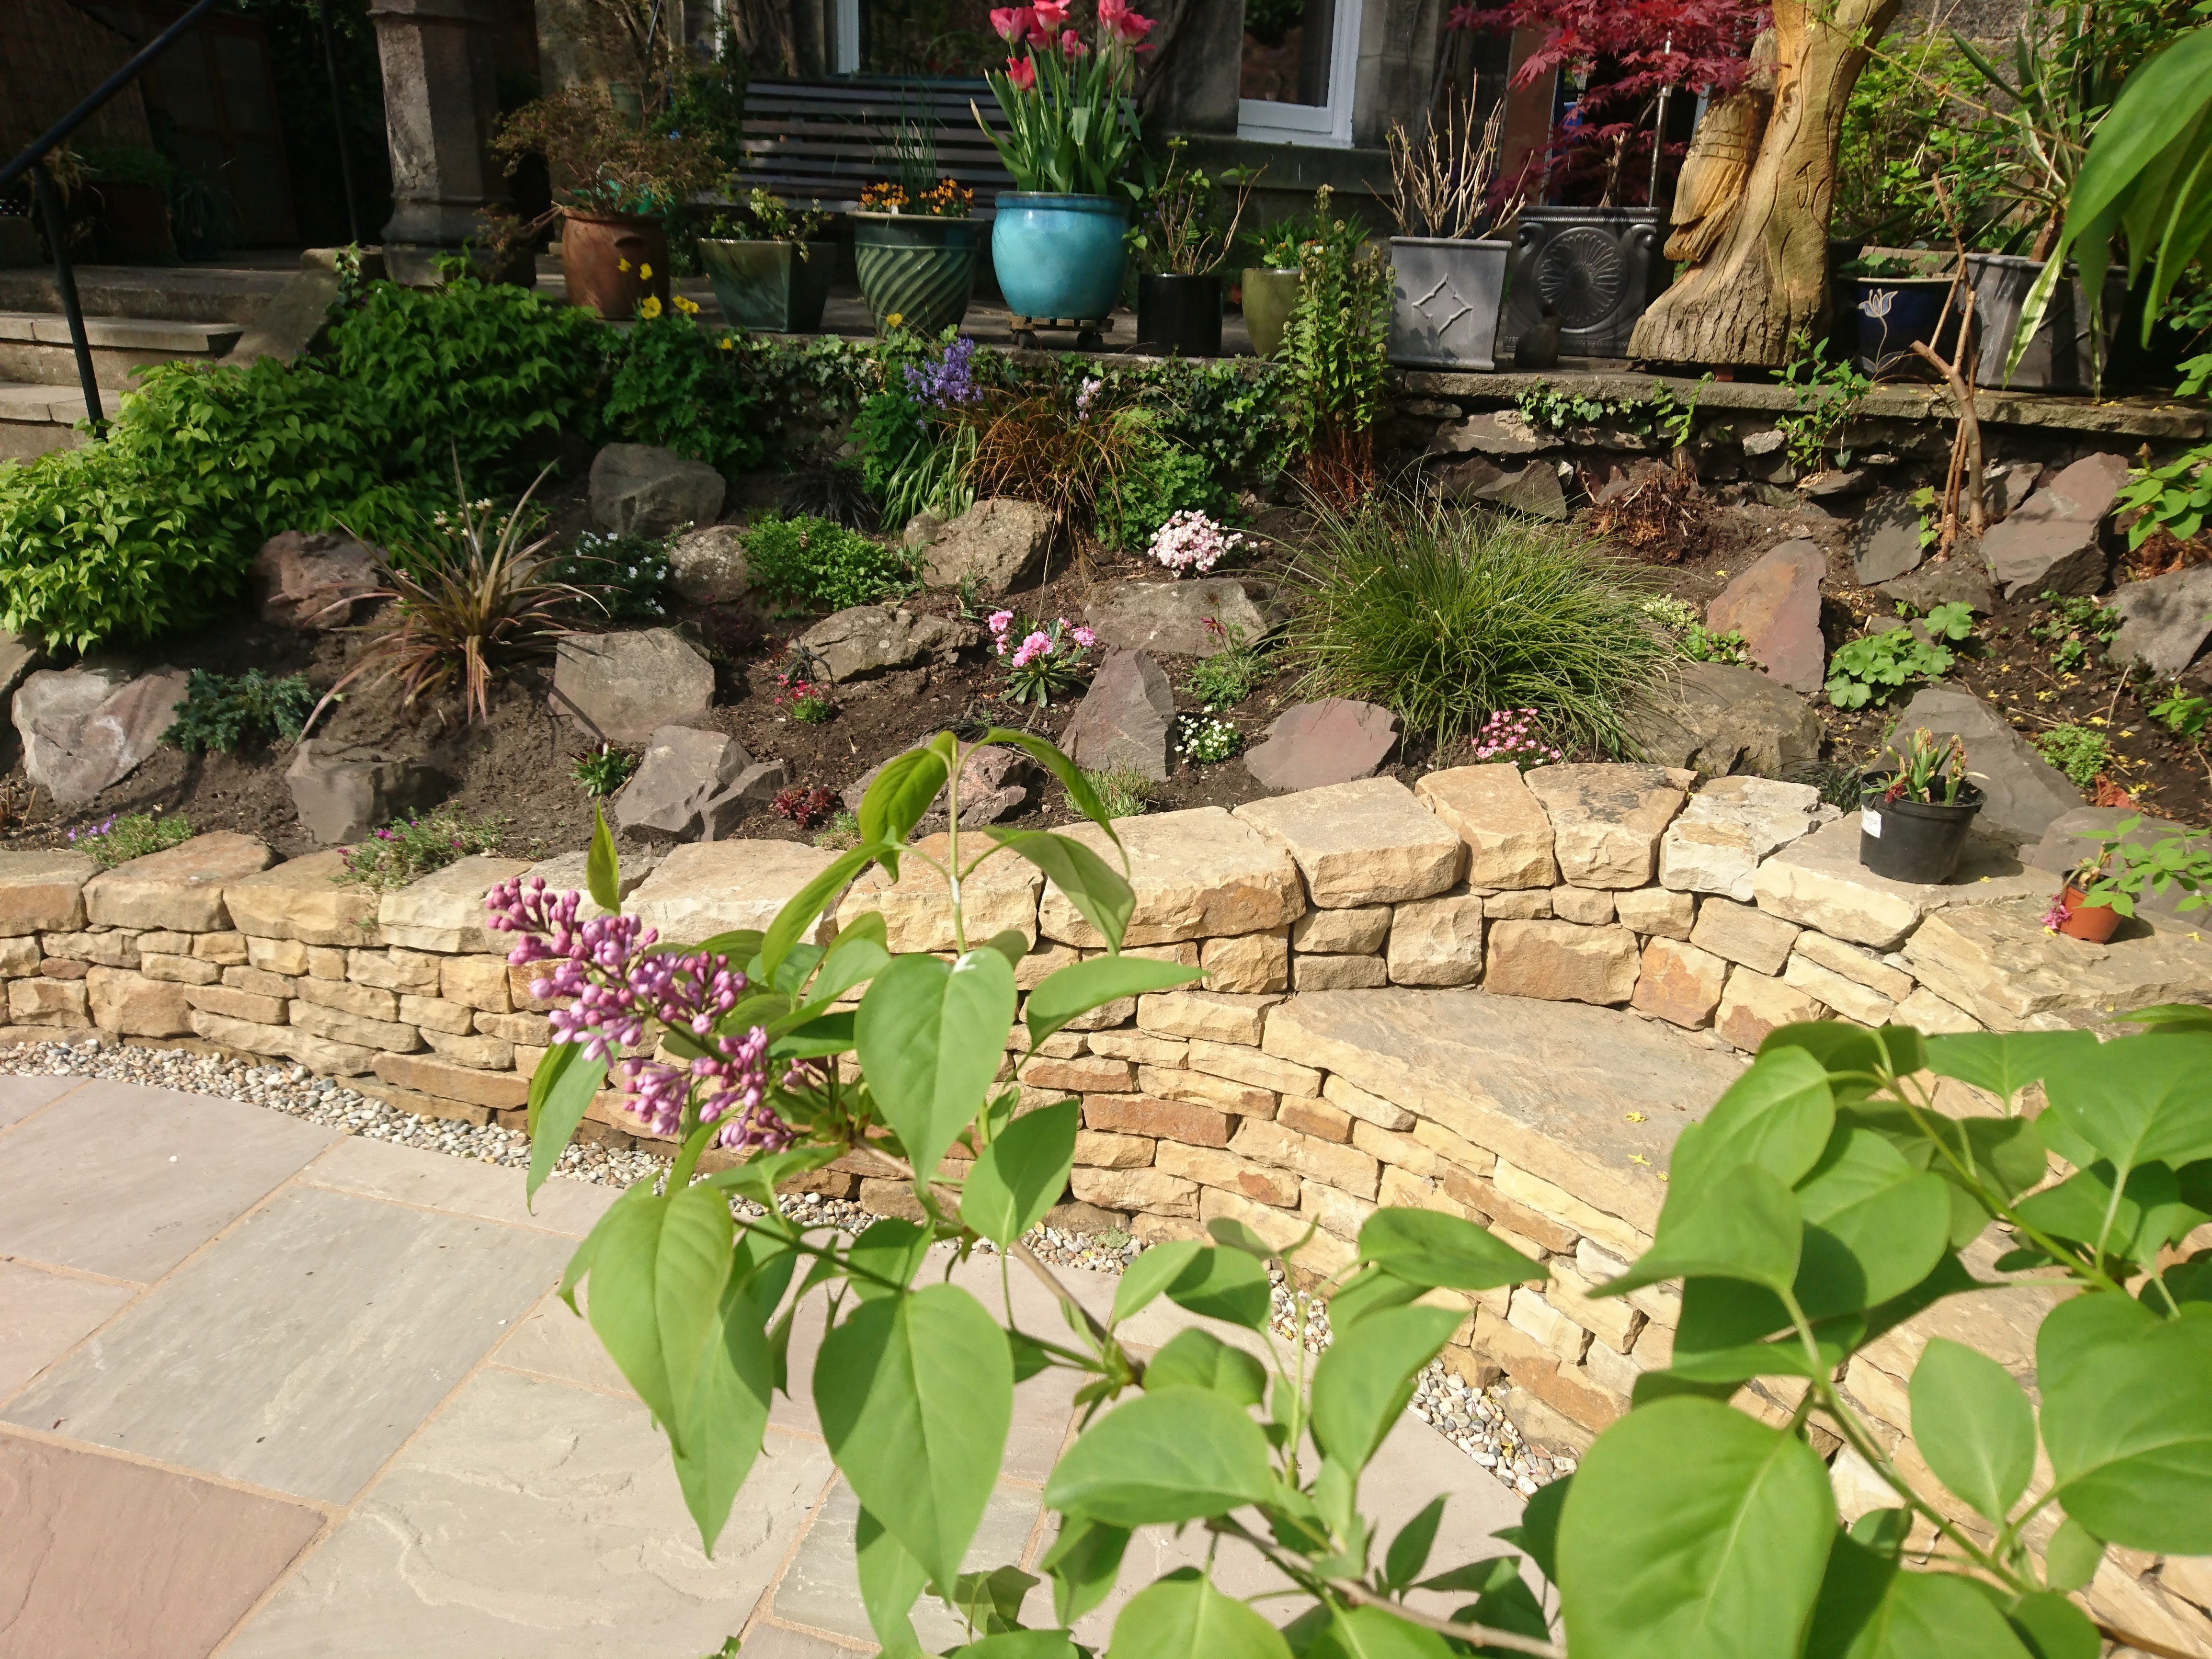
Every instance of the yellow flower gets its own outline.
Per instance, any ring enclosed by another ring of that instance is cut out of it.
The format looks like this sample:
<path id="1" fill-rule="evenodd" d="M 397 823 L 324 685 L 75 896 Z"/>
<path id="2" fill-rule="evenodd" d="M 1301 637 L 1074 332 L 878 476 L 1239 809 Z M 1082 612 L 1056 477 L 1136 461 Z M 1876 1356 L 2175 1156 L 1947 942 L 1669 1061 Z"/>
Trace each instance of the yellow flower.
<path id="1" fill-rule="evenodd" d="M 627 273 L 631 270 L 631 266 L 628 259 L 618 258 L 617 264 L 618 271 Z"/>
<path id="2" fill-rule="evenodd" d="M 730 350 L 733 349 L 733 337 L 726 335 L 720 337 L 718 343 L 719 348 L 723 350 Z"/>
<path id="3" fill-rule="evenodd" d="M 678 295 L 672 298 L 672 303 L 677 310 L 686 316 L 696 315 L 701 307 L 694 301 L 684 296 Z"/>
<path id="4" fill-rule="evenodd" d="M 891 313 L 886 317 L 885 320 L 887 327 L 895 328 L 902 326 L 903 322 L 902 313 Z"/>
<path id="5" fill-rule="evenodd" d="M 639 272 L 641 281 L 651 281 L 653 275 L 653 270 L 649 264 L 641 264 Z"/>
<path id="6" fill-rule="evenodd" d="M 640 302 L 639 312 L 641 318 L 647 319 L 653 319 L 660 317 L 662 307 L 657 296 L 648 295 Z"/>

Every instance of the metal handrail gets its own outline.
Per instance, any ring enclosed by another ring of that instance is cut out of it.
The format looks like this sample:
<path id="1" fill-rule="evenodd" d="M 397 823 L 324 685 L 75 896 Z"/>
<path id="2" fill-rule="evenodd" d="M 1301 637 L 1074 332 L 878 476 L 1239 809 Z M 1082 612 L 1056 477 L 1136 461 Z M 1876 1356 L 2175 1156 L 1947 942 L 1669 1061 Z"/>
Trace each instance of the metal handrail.
<path id="1" fill-rule="evenodd" d="M 45 163 L 47 155 L 217 5 L 218 0 L 198 1 L 61 118 L 0 169 L 0 191 L 4 191 L 27 173 L 54 257 L 57 280 L 89 420 L 96 430 L 105 421 L 56 190 Z M 320 25 L 331 94 L 341 168 L 345 189 L 349 227 L 356 244 L 360 241 L 360 226 L 328 0 L 319 0 Z"/>

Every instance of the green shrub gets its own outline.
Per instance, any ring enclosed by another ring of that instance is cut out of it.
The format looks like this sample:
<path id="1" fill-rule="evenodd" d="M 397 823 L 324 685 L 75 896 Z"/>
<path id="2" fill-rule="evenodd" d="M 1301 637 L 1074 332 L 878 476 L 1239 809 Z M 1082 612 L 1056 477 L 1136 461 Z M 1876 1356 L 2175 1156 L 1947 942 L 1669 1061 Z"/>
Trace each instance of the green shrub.
<path id="1" fill-rule="evenodd" d="M 588 795 L 598 799 L 611 796 L 628 781 L 639 765 L 639 757 L 629 751 L 604 745 L 598 754 L 577 759 L 571 769 L 570 776 Z"/>
<path id="2" fill-rule="evenodd" d="M 396 468 L 446 477 L 457 459 L 472 485 L 503 481 L 524 442 L 538 434 L 553 434 L 583 414 L 603 371 L 601 325 L 582 308 L 548 302 L 523 289 L 462 276 L 434 289 L 415 289 L 381 281 L 368 286 L 359 306 L 331 331 L 335 373 L 357 394 L 362 413 L 388 446 Z"/>
<path id="3" fill-rule="evenodd" d="M 1469 735 L 1492 710 L 1531 708 L 1553 740 L 1620 754 L 1627 748 L 1626 721 L 1672 653 L 1615 564 L 1566 526 L 1449 510 L 1431 514 L 1403 497 L 1378 493 L 1359 509 L 1320 511 L 1314 537 L 1289 577 L 1297 611 L 1282 648 L 1291 664 L 1305 669 L 1300 693 L 1365 699 L 1394 709 L 1412 732 L 1444 744 Z"/>
<path id="4" fill-rule="evenodd" d="M 755 526 L 745 539 L 750 580 L 756 587 L 782 599 L 835 611 L 868 603 L 909 589 L 913 583 L 912 567 L 904 553 L 826 520 L 769 518 Z"/>
<path id="5" fill-rule="evenodd" d="M 1106 818 L 1113 819 L 1142 815 L 1150 806 L 1154 786 L 1139 771 L 1122 763 L 1098 769 L 1083 769 L 1082 775 L 1096 797 Z"/>
<path id="6" fill-rule="evenodd" d="M 2079 788 L 2090 789 L 2112 764 L 2112 749 L 2108 738 L 2101 732 L 2075 723 L 2055 726 L 2031 741 L 2041 755 Z"/>
<path id="7" fill-rule="evenodd" d="M 609 430 L 628 441 L 665 447 L 729 472 L 758 466 L 766 453 L 757 420 L 757 400 L 747 380 L 739 375 L 733 334 L 704 334 L 682 309 L 636 321 L 617 349 L 602 414 Z"/>
<path id="8" fill-rule="evenodd" d="M 1099 538 L 1105 544 L 1127 552 L 1144 552 L 1158 530 L 1176 511 L 1199 511 L 1219 517 L 1230 498 L 1214 482 L 1211 467 L 1200 454 L 1162 435 L 1155 426 L 1143 434 L 1135 459 L 1121 480 L 1117 492 L 1099 507 Z"/>
<path id="9" fill-rule="evenodd" d="M 411 493 L 383 483 L 375 441 L 346 384 L 316 370 L 263 360 L 248 368 L 175 363 L 154 368 L 124 400 L 104 439 L 24 464 L 0 463 L 0 625 L 83 650 L 106 640 L 139 641 L 209 621 L 240 592 L 259 544 L 280 530 L 325 531 L 341 523 L 380 541 L 417 516 Z"/>
<path id="10" fill-rule="evenodd" d="M 1832 655 L 1826 690 L 1833 706 L 1856 709 L 1887 700 L 1893 692 L 1913 680 L 1938 678 L 1949 672 L 1957 657 L 1950 644 L 1970 637 L 1972 623 L 1971 607 L 1959 601 L 1934 607 L 1922 623 L 1929 637 L 1924 640 L 1905 627 L 1865 635 L 1845 643 Z"/>
<path id="11" fill-rule="evenodd" d="M 605 619 L 614 621 L 652 621 L 666 615 L 666 595 L 672 574 L 667 539 L 630 532 L 610 534 L 587 531 L 580 533 L 568 551 L 547 560 L 542 572 L 545 580 L 583 588 L 595 598 Z"/>
<path id="12" fill-rule="evenodd" d="M 1267 672 L 1259 646 L 1246 641 L 1244 629 L 1236 624 L 1223 624 L 1210 617 L 1206 626 L 1223 641 L 1223 648 L 1210 656 L 1197 659 L 1184 674 L 1181 687 L 1185 695 L 1200 702 L 1208 710 L 1237 704 L 1251 695 Z"/>
<path id="13" fill-rule="evenodd" d="M 439 806 L 423 816 L 377 829 L 369 839 L 343 853 L 344 872 L 331 879 L 341 884 L 362 885 L 381 892 L 399 888 L 471 854 L 497 853 L 501 844 L 501 819 L 472 820 L 452 805 Z"/>
<path id="14" fill-rule="evenodd" d="M 72 848 L 87 854 L 104 868 L 111 868 L 135 859 L 164 850 L 190 839 L 194 832 L 184 816 L 162 817 L 156 811 L 111 817 L 96 825 L 69 831 L 68 840 Z"/>
<path id="15" fill-rule="evenodd" d="M 297 739 L 317 699 L 304 672 L 276 679 L 255 668 L 236 678 L 204 670 L 191 671 L 185 698 L 176 708 L 174 720 L 160 740 L 189 752 L 211 749 L 234 755 L 252 735 Z"/>

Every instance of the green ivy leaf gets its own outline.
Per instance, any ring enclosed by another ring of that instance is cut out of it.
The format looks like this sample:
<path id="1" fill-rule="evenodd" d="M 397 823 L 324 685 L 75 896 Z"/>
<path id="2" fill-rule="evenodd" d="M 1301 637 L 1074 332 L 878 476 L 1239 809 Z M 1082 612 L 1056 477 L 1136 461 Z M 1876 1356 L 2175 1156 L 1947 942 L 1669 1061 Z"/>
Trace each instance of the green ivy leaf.
<path id="1" fill-rule="evenodd" d="M 949 775 L 945 757 L 933 747 L 917 747 L 893 757 L 882 767 L 865 793 L 857 817 L 861 843 L 900 848 L 944 787 Z M 896 852 L 884 855 L 885 866 L 896 878 Z"/>
<path id="2" fill-rule="evenodd" d="M 1047 975 L 1029 994 L 1024 1012 L 1030 1048 L 1035 1048 L 1080 1015 L 1123 998 L 1173 988 L 1200 979 L 1200 970 L 1146 958 L 1109 955 L 1072 964 Z"/>
<path id="3" fill-rule="evenodd" d="M 1782 1295 L 1790 1290 L 1799 1266 L 1802 1236 L 1802 1213 L 1796 1197 L 1766 1167 L 1744 1163 L 1710 1180 L 1694 1204 L 1686 1205 L 1680 1191 L 1671 1194 L 1662 1212 L 1655 1245 L 1622 1276 L 1595 1288 L 1594 1295 L 1616 1295 L 1667 1279 L 1705 1276 L 1741 1279 Z"/>
<path id="4" fill-rule="evenodd" d="M 606 1058 L 587 1059 L 581 1043 L 560 1042 L 550 1045 L 531 1080 L 526 1119 L 532 1156 L 525 1189 L 528 1201 L 549 1177 L 604 1081 L 609 1066 Z"/>
<path id="5" fill-rule="evenodd" d="M 2094 1033 L 2069 1030 L 2051 1032 L 1948 1034 L 1925 1038 L 1928 1068 L 1940 1076 L 1949 1077 L 1989 1091 L 2008 1104 L 2028 1085 L 2042 1079 L 2051 1065 L 2078 1051 L 2094 1051 L 2099 1045 Z"/>
<path id="6" fill-rule="evenodd" d="M 1844 1534 L 1837 1537 L 1815 1613 L 1805 1659 L 2031 1659 L 2002 1614 L 1979 1588 L 1966 1578 L 1945 1573 L 1910 1571 Z"/>
<path id="7" fill-rule="evenodd" d="M 1940 1176 L 1914 1169 L 1888 1140 L 1871 1130 L 1838 1127 L 1820 1162 L 1798 1185 L 1796 1193 L 1806 1227 L 1796 1289 L 1807 1315 L 1815 1318 L 1863 1310 L 1903 1293 L 1931 1272 L 1949 1243 L 1950 1190 Z"/>
<path id="8" fill-rule="evenodd" d="M 1602 1433 L 1577 1471 L 1558 1534 L 1559 1579 L 1569 1650 L 1620 1659 L 1764 1659 L 1796 1652 L 1805 1637 L 1836 1528 L 1835 1507 L 1826 1468 L 1807 1443 L 1715 1401 L 1679 1396 L 1636 1409 Z"/>
<path id="9" fill-rule="evenodd" d="M 1004 1248 L 1039 1224 L 1067 1186 L 1079 1121 L 1079 1105 L 1072 1099 L 1034 1110 L 1010 1121 L 981 1151 L 963 1188 L 960 1206 L 963 1222 Z"/>
<path id="10" fill-rule="evenodd" d="M 622 906 L 618 856 L 614 837 L 607 824 L 601 805 L 594 801 L 594 826 L 586 861 L 586 884 L 592 900 L 609 914 L 618 914 Z"/>
<path id="11" fill-rule="evenodd" d="M 1163 1346 L 1145 1368 L 1142 1384 L 1147 1391 L 1181 1387 L 1203 1388 L 1220 1393 L 1241 1407 L 1258 1406 L 1264 1398 L 1267 1376 L 1265 1367 L 1253 1356 L 1228 1345 L 1202 1328 L 1191 1328 L 1179 1333 Z"/>
<path id="12" fill-rule="evenodd" d="M 1127 1400 L 1093 1424 L 1065 1453 L 1048 1480 L 1045 1501 L 1051 1507 L 1120 1526 L 1170 1523 L 1221 1514 L 1246 1504 L 1267 1502 L 1274 1490 L 1267 1443 L 1257 1423 L 1229 1399 L 1212 1391 L 1173 1389 Z"/>
<path id="13" fill-rule="evenodd" d="M 1446 1343 L 1464 1317 L 1458 1310 L 1414 1305 L 1375 1311 L 1358 1321 L 1348 1340 L 1333 1343 L 1316 1365 L 1312 1393 L 1312 1430 L 1316 1443 L 1328 1458 L 1353 1471 L 1365 1467 L 1411 1397 L 1416 1376 Z"/>
<path id="14" fill-rule="evenodd" d="M 1134 1257 L 1117 1283 L 1109 1322 L 1116 1326 L 1165 1292 L 1170 1284 L 1192 1264 L 1203 1247 L 1192 1240 L 1168 1240 L 1151 1246 Z"/>
<path id="15" fill-rule="evenodd" d="M 1054 1583 L 1054 1617 L 1068 1626 L 1099 1604 L 1112 1592 L 1130 1535 L 1129 1530 L 1085 1517 L 1072 1516 L 1063 1518 L 1058 1535 L 1038 1564 Z"/>
<path id="16" fill-rule="evenodd" d="M 975 1298 L 958 1286 L 940 1283 L 902 1296 L 864 1302 L 825 1335 L 813 1375 L 815 1403 L 831 1454 L 862 1504 L 945 1589 L 952 1587 L 1001 1467 L 1012 1407 L 1012 1364 L 1004 1333 Z"/>
<path id="17" fill-rule="evenodd" d="M 1083 917 L 1107 939 L 1109 951 L 1118 954 L 1134 908 L 1134 896 L 1127 879 L 1090 848 L 1072 837 L 1041 831 L 1023 831 L 989 826 L 984 830 L 993 840 L 1036 866 L 1074 904 Z"/>
<path id="18" fill-rule="evenodd" d="M 2044 1080 L 2052 1112 L 2123 1170 L 2154 1160 L 2178 1165 L 2212 1156 L 2212 1032 L 2143 1034 L 2066 1050 L 2049 1064 Z"/>
<path id="19" fill-rule="evenodd" d="M 1731 1170 L 1747 1165 L 1765 1170 L 1786 1188 L 1799 1181 L 1816 1163 L 1833 1132 L 1834 1103 L 1826 1067 L 1805 1048 L 1792 1045 L 1765 1050 L 1702 1120 L 1680 1135 L 1670 1164 L 1668 1210 L 1711 1205 L 1710 1188 Z"/>
<path id="20" fill-rule="evenodd" d="M 1393 1207 L 1378 1210 L 1363 1224 L 1358 1239 L 1360 1259 L 1375 1263 L 1396 1278 L 1425 1289 L 1441 1287 L 1471 1291 L 1547 1279 L 1544 1267 L 1504 1243 L 1484 1228 L 1462 1218 L 1422 1209 Z"/>

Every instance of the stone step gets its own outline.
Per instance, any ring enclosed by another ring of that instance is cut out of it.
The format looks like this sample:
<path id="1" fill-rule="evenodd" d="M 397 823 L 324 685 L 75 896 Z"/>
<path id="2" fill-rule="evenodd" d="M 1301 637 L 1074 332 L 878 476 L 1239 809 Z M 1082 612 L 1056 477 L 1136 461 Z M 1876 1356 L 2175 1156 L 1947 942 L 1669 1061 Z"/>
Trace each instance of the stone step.
<path id="1" fill-rule="evenodd" d="M 53 450 L 77 447 L 84 439 L 73 428 L 87 414 L 81 394 L 75 388 L 0 380 L 0 460 L 27 459 Z M 103 411 L 112 413 L 109 399 L 103 396 Z"/>
<path id="2" fill-rule="evenodd" d="M 104 390 L 128 391 L 138 372 L 157 363 L 185 360 L 211 361 L 227 354 L 245 331 L 242 325 L 104 315 L 85 318 L 85 332 L 91 349 L 96 381 Z M 35 311 L 0 311 L 0 374 L 15 381 L 57 386 L 76 386 L 78 372 L 68 325 L 60 314 Z"/>
<path id="3" fill-rule="evenodd" d="M 245 256 L 222 265 L 138 266 L 89 264 L 76 266 L 74 274 L 82 307 L 88 316 L 240 325 L 248 324 L 283 287 L 298 266 L 296 255 L 272 254 L 265 257 Z M 0 270 L 0 311 L 37 313 L 59 318 L 63 307 L 51 267 Z"/>

